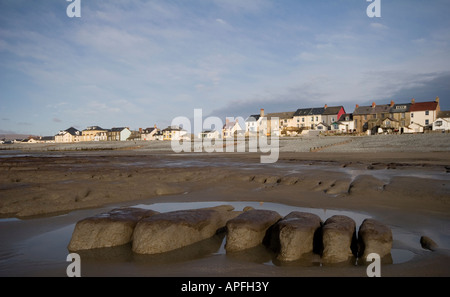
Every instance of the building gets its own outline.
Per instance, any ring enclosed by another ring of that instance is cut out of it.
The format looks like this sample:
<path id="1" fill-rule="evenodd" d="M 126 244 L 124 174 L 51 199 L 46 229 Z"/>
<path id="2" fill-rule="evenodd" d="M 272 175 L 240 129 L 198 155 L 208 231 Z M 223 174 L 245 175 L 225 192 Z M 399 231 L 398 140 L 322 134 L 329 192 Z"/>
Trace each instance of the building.
<path id="1" fill-rule="evenodd" d="M 188 131 L 184 130 L 178 126 L 170 126 L 165 129 L 162 130 L 163 138 L 163 140 L 177 140 L 186 139 L 187 137 L 187 132 Z"/>
<path id="2" fill-rule="evenodd" d="M 278 112 L 276 113 L 271 113 L 267 114 L 267 120 L 270 121 L 271 131 L 271 133 L 278 136 L 285 135 L 286 135 L 289 127 L 293 127 L 293 121 L 294 113 L 296 112 Z M 275 123 L 273 121 L 276 119 Z"/>
<path id="3" fill-rule="evenodd" d="M 98 126 L 91 126 L 89 127 L 88 127 L 82 131 L 82 138 L 81 136 L 82 141 L 107 141 L 108 139 L 107 135 L 109 131 Z"/>
<path id="4" fill-rule="evenodd" d="M 264 114 L 264 109 L 260 109 L 260 114 L 250 115 L 245 121 L 245 129 L 246 135 L 252 134 L 256 134 L 260 132 L 261 121 L 263 120 Z"/>
<path id="5" fill-rule="evenodd" d="M 294 127 L 298 128 L 309 129 L 316 129 L 317 125 L 322 122 L 322 114 L 324 113 L 325 109 L 324 107 L 320 108 L 309 108 L 299 109 L 294 113 L 293 118 L 293 123 Z"/>
<path id="6" fill-rule="evenodd" d="M 341 118 L 342 115 L 346 113 L 344 107 L 342 106 L 336 106 L 328 107 L 326 104 L 324 107 L 324 111 L 321 116 L 322 121 L 326 126 L 330 126 Z"/>
<path id="7" fill-rule="evenodd" d="M 140 139 L 144 141 L 151 141 L 156 140 L 156 135 L 159 130 L 157 127 L 156 123 L 154 126 L 155 127 L 143 129 L 140 128 Z"/>
<path id="8" fill-rule="evenodd" d="M 239 134 L 244 132 L 237 119 L 234 121 L 230 121 L 227 117 L 225 125 L 223 126 L 222 133 L 222 137 L 225 138 L 229 138 L 237 136 Z"/>
<path id="9" fill-rule="evenodd" d="M 56 136 L 55 134 L 55 142 L 58 143 L 67 143 L 78 142 L 82 140 L 82 132 L 73 127 L 69 128 L 65 130 L 61 130 Z"/>
<path id="10" fill-rule="evenodd" d="M 107 133 L 107 140 L 110 141 L 125 141 L 130 137 L 132 132 L 131 131 L 128 127 L 117 127 L 110 129 Z"/>
<path id="11" fill-rule="evenodd" d="M 449 131 L 450 129 L 450 111 L 441 111 L 437 113 L 437 118 L 432 124 L 432 130 L 435 131 Z"/>
<path id="12" fill-rule="evenodd" d="M 353 118 L 353 114 L 342 114 L 338 121 L 331 124 L 331 130 L 336 131 L 338 131 L 342 133 L 352 133 L 355 131 L 355 127 Z"/>
<path id="13" fill-rule="evenodd" d="M 362 106 L 356 105 L 353 115 L 354 122 L 355 128 L 357 133 L 360 133 L 369 131 L 373 134 L 377 133 L 383 119 L 390 116 L 390 109 L 394 106 L 394 102 L 392 100 L 391 104 L 377 105 L 374 101 L 371 106 Z"/>
<path id="14" fill-rule="evenodd" d="M 423 102 L 415 102 L 415 99 L 412 99 L 409 111 L 410 115 L 411 124 L 414 123 L 418 124 L 422 126 L 430 128 L 433 123 L 437 118 L 437 113 L 440 111 L 439 98 L 438 96 L 435 101 Z"/>

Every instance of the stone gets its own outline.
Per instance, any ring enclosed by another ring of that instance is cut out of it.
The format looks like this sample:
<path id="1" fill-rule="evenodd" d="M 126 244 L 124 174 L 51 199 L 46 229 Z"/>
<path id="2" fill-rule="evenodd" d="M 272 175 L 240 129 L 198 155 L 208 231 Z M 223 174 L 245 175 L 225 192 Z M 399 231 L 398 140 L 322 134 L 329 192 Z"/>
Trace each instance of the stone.
<path id="1" fill-rule="evenodd" d="M 322 237 L 323 249 L 322 258 L 325 263 L 338 263 L 347 261 L 352 257 L 355 252 L 356 243 L 356 224 L 353 219 L 342 215 L 336 215 L 327 219 L 324 224 L 322 230 Z"/>
<path id="2" fill-rule="evenodd" d="M 211 237 L 215 235 L 218 231 L 223 230 L 228 220 L 239 214 L 230 210 L 234 208 L 230 206 L 220 206 L 218 207 L 201 209 L 183 210 L 158 214 L 142 220 L 137 224 L 133 234 L 133 241 L 132 248 L 133 252 L 140 254 L 157 254 L 166 252 L 181 248 Z"/>
<path id="3" fill-rule="evenodd" d="M 293 211 L 276 224 L 273 234 L 272 241 L 272 248 L 278 251 L 277 259 L 281 261 L 294 261 L 299 259 L 304 255 L 313 252 L 314 246 L 314 242 L 318 232 L 320 232 L 322 222 L 319 216 L 311 213 Z"/>
<path id="4" fill-rule="evenodd" d="M 149 217 L 158 213 L 152 210 L 130 207 L 132 208 L 120 208 L 114 209 L 109 212 L 99 214 L 95 216 L 86 218 L 77 222 L 67 249 L 72 252 L 97 248 L 112 247 L 129 243 L 132 239 L 132 235 L 135 227 L 139 220 L 143 218 Z"/>
<path id="5" fill-rule="evenodd" d="M 373 219 L 365 219 L 361 225 L 358 232 L 358 237 L 359 249 L 358 256 L 364 259 L 371 253 L 377 253 L 382 259 L 385 255 L 390 255 L 393 241 L 393 237 L 391 229 L 389 227 L 378 221 Z"/>
<path id="6" fill-rule="evenodd" d="M 427 249 L 432 251 L 436 251 L 439 247 L 437 243 L 435 242 L 430 238 L 426 236 L 421 236 L 420 241 L 422 248 Z"/>
<path id="7" fill-rule="evenodd" d="M 267 230 L 282 218 L 277 212 L 269 210 L 256 210 L 250 210 L 243 213 L 233 219 L 228 221 L 226 225 L 227 229 L 226 243 L 225 248 L 227 252 L 233 252 L 240 251 L 257 246 L 257 245 L 261 244 L 266 236 Z"/>

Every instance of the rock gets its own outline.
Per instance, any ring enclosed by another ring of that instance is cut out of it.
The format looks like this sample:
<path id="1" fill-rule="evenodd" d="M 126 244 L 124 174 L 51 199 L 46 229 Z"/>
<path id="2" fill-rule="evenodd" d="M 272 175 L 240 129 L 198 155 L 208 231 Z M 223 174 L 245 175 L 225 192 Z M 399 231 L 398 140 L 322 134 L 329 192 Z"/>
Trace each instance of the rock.
<path id="1" fill-rule="evenodd" d="M 392 232 L 390 228 L 380 222 L 373 219 L 365 219 L 361 225 L 358 232 L 358 236 L 359 248 L 358 256 L 364 259 L 371 253 L 377 253 L 381 258 L 391 253 L 392 244 L 393 240 Z"/>
<path id="2" fill-rule="evenodd" d="M 137 222 L 143 218 L 152 216 L 158 213 L 152 210 L 149 210 L 137 208 L 117 208 L 119 209 L 114 209 L 109 212 L 90 217 L 77 222 L 70 242 L 68 246 L 68 250 L 73 252 L 75 251 L 106 247 L 110 247 L 122 245 L 128 243 L 132 240 L 132 235 Z"/>
<path id="3" fill-rule="evenodd" d="M 277 223 L 274 229 L 272 243 L 272 248 L 278 246 L 278 260 L 283 261 L 292 261 L 300 259 L 305 254 L 313 252 L 315 235 L 320 231 L 321 224 L 322 222 L 319 216 L 309 213 L 295 211 L 290 213 Z"/>
<path id="4" fill-rule="evenodd" d="M 439 247 L 437 243 L 435 242 L 430 238 L 426 236 L 421 236 L 420 241 L 422 248 L 427 249 L 433 251 L 437 250 Z"/>
<path id="5" fill-rule="evenodd" d="M 337 263 L 347 261 L 352 256 L 356 246 L 356 224 L 353 219 L 342 215 L 336 215 L 327 219 L 322 229 L 322 233 L 323 251 L 322 258 L 324 262 L 333 263 Z"/>
<path id="6" fill-rule="evenodd" d="M 184 210 L 163 213 L 141 220 L 136 226 L 133 236 L 132 250 L 136 253 L 143 254 L 156 254 L 174 250 L 197 242 L 212 237 L 219 230 L 223 229 L 229 219 L 239 214 L 231 211 L 226 207 L 217 207 L 215 208 Z"/>
<path id="7" fill-rule="evenodd" d="M 268 210 L 250 210 L 241 214 L 227 223 L 227 235 L 225 248 L 227 252 L 232 252 L 244 250 L 258 245 L 262 243 L 269 228 L 282 218 L 277 212 Z"/>

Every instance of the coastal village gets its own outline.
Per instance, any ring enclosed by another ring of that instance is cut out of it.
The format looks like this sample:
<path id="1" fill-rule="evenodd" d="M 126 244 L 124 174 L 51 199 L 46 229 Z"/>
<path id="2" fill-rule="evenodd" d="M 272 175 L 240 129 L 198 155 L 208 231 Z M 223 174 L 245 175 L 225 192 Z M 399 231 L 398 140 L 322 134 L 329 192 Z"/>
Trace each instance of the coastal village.
<path id="1" fill-rule="evenodd" d="M 243 124 L 236 119 L 232 120 L 227 119 L 222 129 L 204 130 L 196 136 L 178 126 L 172 126 L 162 129 L 158 128 L 156 124 L 152 127 L 132 130 L 128 127 L 114 127 L 108 130 L 98 126 L 91 126 L 81 131 L 73 127 L 60 131 L 54 136 L 35 137 L 31 136 L 25 139 L 8 140 L 4 139 L 1 143 L 69 143 L 93 141 L 159 141 L 190 139 L 195 138 L 224 139 L 237 136 L 247 136 L 260 133 L 269 136 L 297 136 L 311 133 L 333 135 L 364 135 L 387 134 L 422 133 L 435 132 L 450 132 L 450 111 L 441 111 L 438 97 L 432 101 L 418 102 L 414 99 L 407 103 L 396 103 L 392 101 L 388 104 L 379 105 L 374 102 L 368 106 L 362 106 L 356 105 L 352 113 L 347 112 L 343 106 L 330 106 L 326 105 L 319 107 L 298 109 L 294 111 L 270 113 L 266 114 L 264 109 L 260 109 L 259 113 L 248 116 Z"/>

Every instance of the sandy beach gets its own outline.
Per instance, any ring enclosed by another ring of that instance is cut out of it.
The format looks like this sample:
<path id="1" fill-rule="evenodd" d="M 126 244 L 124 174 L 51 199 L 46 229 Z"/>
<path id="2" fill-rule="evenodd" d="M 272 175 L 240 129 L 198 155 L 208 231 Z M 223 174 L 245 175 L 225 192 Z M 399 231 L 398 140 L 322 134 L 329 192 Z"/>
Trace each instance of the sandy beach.
<path id="1" fill-rule="evenodd" d="M 281 139 L 279 160 L 272 164 L 260 164 L 260 153 L 173 153 L 169 142 L 83 143 L 62 145 L 52 144 L 1 145 L 0 150 L 0 276 L 66 276 L 68 245 L 76 221 L 121 206 L 136 206 L 163 211 L 192 208 L 222 204 L 231 204 L 238 210 L 247 205 L 257 208 L 274 210 L 285 216 L 289 211 L 301 209 L 318 213 L 324 219 L 336 213 L 348 214 L 358 222 L 368 217 L 380 220 L 392 229 L 394 235 L 392 263 L 382 264 L 382 276 L 450 276 L 450 134 L 426 134 L 422 135 L 383 135 L 367 137 L 334 136 Z M 282 264 L 273 259 L 273 255 L 262 247 L 234 256 L 226 255 L 223 249 L 223 237 L 217 236 L 210 240 L 157 257 L 140 257 L 132 253 L 128 246 L 82 252 L 82 276 L 329 276 L 366 276 L 366 265 L 322 265 L 318 262 Z M 439 249 L 433 252 L 420 246 L 420 236 L 428 236 L 439 245 Z"/>

